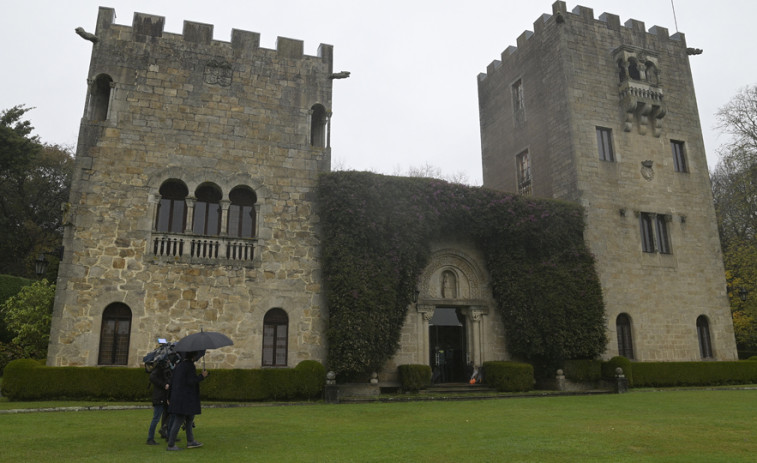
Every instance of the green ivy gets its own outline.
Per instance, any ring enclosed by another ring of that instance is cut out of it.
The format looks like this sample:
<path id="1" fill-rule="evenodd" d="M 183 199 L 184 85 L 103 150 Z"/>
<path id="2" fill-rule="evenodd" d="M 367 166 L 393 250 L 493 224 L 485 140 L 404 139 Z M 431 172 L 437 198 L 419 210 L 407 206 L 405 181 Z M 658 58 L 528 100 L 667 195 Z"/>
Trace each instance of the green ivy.
<path id="1" fill-rule="evenodd" d="M 321 176 L 318 191 L 319 213 L 321 217 L 324 282 L 329 312 L 328 365 L 342 377 L 358 377 L 378 370 L 397 350 L 400 332 L 420 274 L 429 261 L 429 243 L 436 238 L 466 238 L 478 243 L 486 257 L 486 265 L 491 277 L 493 294 L 504 321 L 509 352 L 516 357 L 531 361 L 549 362 L 577 358 L 593 358 L 602 353 L 606 342 L 604 309 L 600 285 L 594 267 L 594 261 L 583 240 L 583 209 L 576 204 L 550 200 L 540 200 L 426 178 L 393 177 L 363 172 L 334 172 Z"/>

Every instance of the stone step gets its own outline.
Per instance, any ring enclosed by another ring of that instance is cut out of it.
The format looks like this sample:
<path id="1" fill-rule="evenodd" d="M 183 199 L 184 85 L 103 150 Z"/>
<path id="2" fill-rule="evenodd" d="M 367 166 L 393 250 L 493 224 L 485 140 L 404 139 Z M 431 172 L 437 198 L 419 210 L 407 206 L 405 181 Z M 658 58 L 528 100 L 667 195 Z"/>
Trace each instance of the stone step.
<path id="1" fill-rule="evenodd" d="M 424 390 L 420 391 L 420 393 L 430 394 L 447 393 L 462 394 L 471 393 L 496 392 L 496 391 L 484 384 L 476 383 L 478 384 L 460 383 L 444 383 L 442 384 L 435 384 Z"/>

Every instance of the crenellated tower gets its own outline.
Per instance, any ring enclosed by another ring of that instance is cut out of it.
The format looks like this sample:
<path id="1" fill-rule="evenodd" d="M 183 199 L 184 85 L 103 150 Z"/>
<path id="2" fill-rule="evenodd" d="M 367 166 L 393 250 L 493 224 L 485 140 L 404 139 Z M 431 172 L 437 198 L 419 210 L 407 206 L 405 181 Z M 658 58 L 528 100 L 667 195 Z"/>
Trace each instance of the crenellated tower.
<path id="1" fill-rule="evenodd" d="M 220 367 L 292 366 L 304 359 L 323 360 L 325 353 L 316 226 L 319 221 L 312 202 L 318 174 L 330 170 L 330 126 L 332 95 L 332 45 L 320 45 L 317 56 L 304 55 L 302 41 L 279 37 L 275 50 L 260 48 L 260 34 L 233 29 L 230 42 L 213 40 L 213 25 L 185 21 L 182 34 L 164 32 L 164 17 L 135 12 L 131 26 L 114 24 L 115 10 L 100 7 L 93 43 L 84 116 L 81 122 L 71 196 L 66 212 L 65 253 L 59 274 L 48 365 L 139 365 L 143 355 L 154 348 L 156 337 L 174 340 L 199 329 L 223 331 L 235 340 L 235 346 L 209 356 L 208 363 Z"/>
<path id="2" fill-rule="evenodd" d="M 632 19 L 622 23 L 618 16 L 605 13 L 595 19 L 593 9 L 578 6 L 569 12 L 564 2 L 556 1 L 550 15 L 543 15 L 510 47 L 478 79 L 484 186 L 522 194 L 580 202 L 586 209 L 586 239 L 595 256 L 603 288 L 610 340 L 605 356 L 623 355 L 638 360 L 662 361 L 711 359 L 730 360 L 737 356 L 703 140 L 685 36 L 655 25 L 647 31 L 643 22 Z"/>

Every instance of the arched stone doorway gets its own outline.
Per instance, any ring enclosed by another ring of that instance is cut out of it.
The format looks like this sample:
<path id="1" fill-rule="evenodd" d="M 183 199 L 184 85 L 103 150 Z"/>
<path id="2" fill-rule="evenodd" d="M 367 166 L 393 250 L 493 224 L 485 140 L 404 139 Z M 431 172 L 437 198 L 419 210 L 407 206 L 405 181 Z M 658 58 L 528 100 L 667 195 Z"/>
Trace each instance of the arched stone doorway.
<path id="1" fill-rule="evenodd" d="M 420 326 L 419 333 L 422 339 L 418 346 L 422 357 L 432 368 L 434 382 L 466 382 L 474 365 L 479 366 L 491 356 L 491 350 L 486 337 L 487 330 L 485 325 L 491 322 L 487 316 L 489 312 L 490 298 L 484 291 L 488 291 L 488 278 L 482 266 L 469 254 L 454 248 L 444 248 L 433 252 L 430 262 L 420 277 L 418 301 L 415 307 Z"/>

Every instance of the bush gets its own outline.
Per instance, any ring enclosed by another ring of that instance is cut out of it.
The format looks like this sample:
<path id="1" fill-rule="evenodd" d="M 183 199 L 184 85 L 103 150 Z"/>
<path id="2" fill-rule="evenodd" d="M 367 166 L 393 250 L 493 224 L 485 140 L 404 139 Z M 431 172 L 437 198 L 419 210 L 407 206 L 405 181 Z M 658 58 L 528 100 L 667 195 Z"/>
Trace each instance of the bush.
<path id="1" fill-rule="evenodd" d="M 6 368 L 2 386 L 2 395 L 14 400 L 88 399 L 138 401 L 149 400 L 151 393 L 148 376 L 142 368 L 102 367 L 45 367 L 43 361 L 23 359 L 10 362 Z M 304 362 L 299 368 L 232 370 L 213 370 L 201 384 L 200 391 L 202 400 L 233 401 L 287 400 L 299 397 L 311 398 L 320 394 L 316 383 L 325 384 L 325 369 L 317 362 Z"/>
<path id="2" fill-rule="evenodd" d="M 12 344 L 6 344 L 0 341 L 0 376 L 3 376 L 4 369 L 8 363 L 14 360 L 24 358 L 25 356 L 22 348 L 16 345 Z"/>
<path id="3" fill-rule="evenodd" d="M 609 361 L 602 363 L 602 377 L 607 380 L 614 381 L 616 373 L 615 372 L 618 367 L 622 368 L 624 376 L 625 376 L 628 382 L 628 386 L 631 387 L 634 385 L 633 374 L 633 365 L 630 360 L 622 356 L 617 356 L 610 359 Z"/>
<path id="4" fill-rule="evenodd" d="M 262 401 L 268 399 L 268 392 L 265 386 L 263 375 L 263 370 L 232 369 L 228 370 L 213 370 L 201 384 L 200 391 L 202 400 L 235 401 L 245 402 L 250 401 Z"/>
<path id="5" fill-rule="evenodd" d="M 633 364 L 633 376 L 634 386 L 640 387 L 703 386 L 737 384 L 750 384 L 757 383 L 757 362 L 749 361 L 720 361 L 716 362 L 641 362 Z"/>
<path id="6" fill-rule="evenodd" d="M 484 379 L 485 383 L 501 392 L 525 392 L 533 389 L 534 383 L 534 371 L 532 365 L 523 363 L 494 361 L 484 362 Z"/>
<path id="7" fill-rule="evenodd" d="M 326 372 L 325 368 L 320 362 L 312 360 L 305 360 L 295 366 L 296 382 L 298 386 L 298 395 L 309 400 L 320 397 L 323 392 L 326 378 Z"/>
<path id="8" fill-rule="evenodd" d="M 15 295 L 25 286 L 33 284 L 34 280 L 8 275 L 0 275 L 0 306 L 2 306 L 6 300 Z M 14 336 L 7 328 L 4 319 L 4 317 L 0 316 L 0 343 L 10 343 Z"/>
<path id="9" fill-rule="evenodd" d="M 563 367 L 564 375 L 568 380 L 580 383 L 594 383 L 600 380 L 602 376 L 602 362 L 599 360 L 583 359 L 581 360 L 566 360 Z"/>
<path id="10" fill-rule="evenodd" d="M 406 365 L 400 365 L 398 368 L 398 375 L 401 386 L 404 391 L 413 392 L 429 387 L 432 375 L 431 367 L 427 365 L 413 364 Z"/>
<path id="11" fill-rule="evenodd" d="M 44 279 L 22 288 L 16 295 L 9 298 L 0 305 L 0 310 L 8 331 L 14 335 L 12 343 L 21 347 L 26 357 L 33 358 L 46 358 L 49 339 L 55 289 L 55 285 L 51 285 Z"/>

